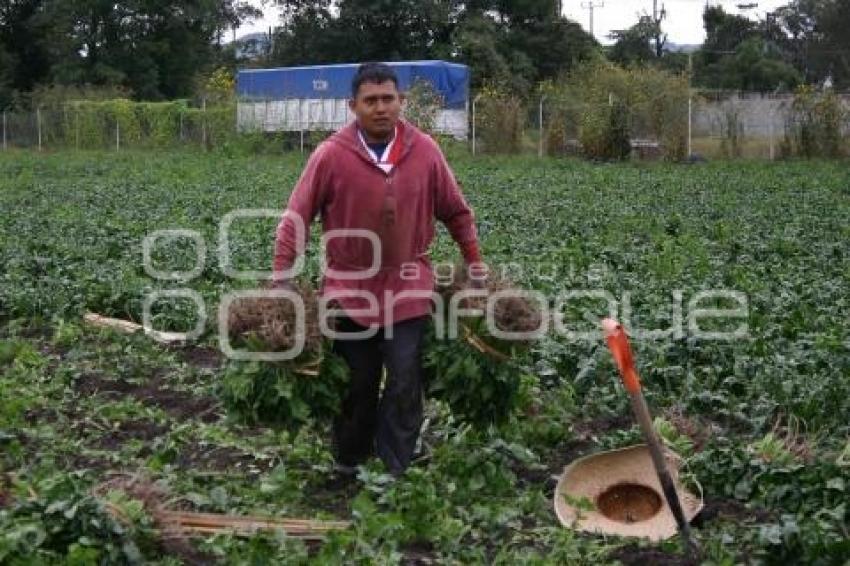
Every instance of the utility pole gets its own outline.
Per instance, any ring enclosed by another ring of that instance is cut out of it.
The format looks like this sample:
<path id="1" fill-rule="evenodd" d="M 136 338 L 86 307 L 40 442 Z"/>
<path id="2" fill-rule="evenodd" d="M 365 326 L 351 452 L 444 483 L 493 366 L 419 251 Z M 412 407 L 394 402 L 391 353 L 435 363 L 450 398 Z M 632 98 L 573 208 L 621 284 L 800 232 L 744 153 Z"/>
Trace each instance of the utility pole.
<path id="1" fill-rule="evenodd" d="M 271 64 L 273 53 L 274 55 L 274 45 L 275 39 L 273 27 L 269 25 L 267 40 L 268 38 L 267 47 L 267 64 Z"/>
<path id="2" fill-rule="evenodd" d="M 595 37 L 594 34 L 594 9 L 604 7 L 604 1 L 600 1 L 599 3 L 596 3 L 592 0 L 589 2 L 582 2 L 581 6 L 583 9 L 587 9 L 589 13 L 589 31 L 590 35 Z"/>
<path id="3" fill-rule="evenodd" d="M 692 89 L 693 79 L 693 53 L 689 51 L 688 56 L 688 121 L 687 154 L 688 159 L 690 159 L 692 154 L 693 126 L 693 93 Z"/>
<path id="4" fill-rule="evenodd" d="M 663 3 L 659 14 L 658 5 L 658 0 L 653 0 L 653 13 L 652 20 L 655 27 L 655 43 L 656 57 L 660 58 L 663 53 L 663 48 L 666 41 L 666 37 L 662 39 L 661 27 L 661 23 L 666 17 L 666 10 Z"/>

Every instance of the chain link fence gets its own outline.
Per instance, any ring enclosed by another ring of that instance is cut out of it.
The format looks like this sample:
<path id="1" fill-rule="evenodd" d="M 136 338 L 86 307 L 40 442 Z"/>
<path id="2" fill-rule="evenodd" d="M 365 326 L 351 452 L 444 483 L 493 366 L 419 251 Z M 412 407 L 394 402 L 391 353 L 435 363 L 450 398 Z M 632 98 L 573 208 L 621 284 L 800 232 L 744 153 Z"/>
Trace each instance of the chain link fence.
<path id="1" fill-rule="evenodd" d="M 33 111 L 2 111 L 2 149 L 21 148 L 38 150 L 89 149 L 106 150 L 170 148 L 180 146 L 213 147 L 235 137 L 235 108 L 219 107 L 208 110 L 201 108 L 174 108 L 153 112 L 135 109 L 131 103 L 117 112 L 105 104 L 78 105 L 70 103 L 61 108 L 39 108 Z"/>
<path id="2" fill-rule="evenodd" d="M 308 151 L 352 119 L 345 100 L 317 100 L 288 99 L 284 100 L 251 100 L 208 105 L 204 102 L 194 108 L 184 102 L 140 103 L 123 100 L 99 102 L 79 101 L 27 111 L 2 111 L 2 149 L 21 148 L 43 151 L 68 149 L 83 150 L 113 150 L 188 147 L 211 149 L 237 143 L 249 150 Z M 465 109 L 438 109 L 428 130 L 464 141 L 467 137 L 468 117 Z"/>
<path id="3" fill-rule="evenodd" d="M 517 127 L 510 104 L 501 104 L 497 109 L 487 108 L 480 98 L 474 99 L 471 116 L 474 139 L 469 142 L 472 153 L 534 153 L 539 156 L 580 155 L 591 154 L 597 137 L 604 134 L 615 139 L 619 136 L 630 144 L 630 157 L 644 159 L 684 158 L 682 157 L 777 159 L 783 156 L 800 118 L 794 111 L 795 96 L 790 94 L 775 95 L 756 93 L 704 91 L 691 93 L 689 99 L 660 107 L 651 101 L 631 104 L 623 100 L 620 110 L 616 112 L 619 102 L 613 95 L 607 102 L 593 104 L 540 97 L 528 102 L 520 122 L 520 143 L 510 141 Z M 833 117 L 844 155 L 850 155 L 850 94 L 837 93 L 836 98 L 843 111 Z"/>
<path id="4" fill-rule="evenodd" d="M 613 98 L 607 103 L 592 104 L 561 100 L 555 101 L 542 96 L 528 106 L 524 136 L 528 141 L 522 145 L 525 152 L 533 152 L 540 156 L 578 156 L 616 150 L 598 146 L 609 142 L 629 147 L 629 152 L 634 158 L 652 159 L 684 157 L 687 153 L 689 105 L 659 108 L 652 103 L 620 104 Z"/>
<path id="5" fill-rule="evenodd" d="M 652 100 L 633 103 L 610 96 L 608 101 L 592 104 L 543 96 L 528 101 L 508 96 L 496 100 L 474 94 L 467 110 L 439 114 L 431 131 L 465 142 L 472 154 L 501 153 L 547 156 L 625 155 L 642 159 L 681 159 L 693 154 L 709 158 L 747 158 L 776 159 L 782 157 L 793 129 L 794 96 L 720 92 L 692 92 L 688 99 L 660 104 Z M 134 103 L 129 101 L 69 102 L 60 107 L 40 108 L 28 112 L 2 111 L 2 149 L 23 148 L 38 150 L 112 150 L 190 147 L 212 149 L 235 143 L 261 151 L 307 151 L 351 119 L 346 106 L 338 101 L 278 100 L 191 106 L 184 102 Z M 835 130 L 845 155 L 850 154 L 850 94 L 838 94 L 841 109 Z"/>
<path id="6" fill-rule="evenodd" d="M 795 95 L 785 94 L 735 93 L 709 91 L 699 93 L 692 122 L 694 151 L 712 156 L 730 158 L 742 157 L 773 159 L 782 157 L 795 133 L 799 117 L 795 107 Z M 850 146 L 850 94 L 836 93 L 836 101 L 844 111 L 835 116 L 835 126 L 846 153 Z"/>

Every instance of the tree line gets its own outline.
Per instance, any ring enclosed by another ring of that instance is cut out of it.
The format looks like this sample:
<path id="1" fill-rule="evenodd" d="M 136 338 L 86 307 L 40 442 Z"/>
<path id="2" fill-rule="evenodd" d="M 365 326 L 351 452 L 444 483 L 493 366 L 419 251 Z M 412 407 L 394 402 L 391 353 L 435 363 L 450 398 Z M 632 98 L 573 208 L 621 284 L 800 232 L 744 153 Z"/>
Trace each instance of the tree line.
<path id="1" fill-rule="evenodd" d="M 850 3 L 845 0 L 792 0 L 760 21 L 725 12 L 721 7 L 706 7 L 703 18 L 707 39 L 693 54 L 669 49 L 663 13 L 639 15 L 631 28 L 609 32 L 614 44 L 603 47 L 577 23 L 561 15 L 559 0 L 267 0 L 280 8 L 282 18 L 264 55 L 252 61 L 240 61 L 229 37 L 241 23 L 259 16 L 257 8 L 243 0 L 0 0 L 0 106 L 26 102 L 28 93 L 49 87 L 113 89 L 139 100 L 160 100 L 188 97 L 197 92 L 200 77 L 220 67 L 315 64 L 371 60 L 443 59 L 465 63 L 472 67 L 474 88 L 489 83 L 521 96 L 530 94 L 539 82 L 568 73 L 580 62 L 606 59 L 628 67 L 650 66 L 692 74 L 694 84 L 700 87 L 764 91 L 791 90 L 799 84 L 831 84 L 839 88 L 850 88 L 850 33 Z"/>
<path id="2" fill-rule="evenodd" d="M 248 2 L 233 0 L 0 0 L 0 105 L 6 105 L 41 87 L 50 85 L 71 86 L 115 87 L 141 100 L 160 100 L 186 96 L 192 93 L 198 73 L 227 61 L 227 49 L 222 45 L 227 31 L 246 19 L 261 15 Z"/>

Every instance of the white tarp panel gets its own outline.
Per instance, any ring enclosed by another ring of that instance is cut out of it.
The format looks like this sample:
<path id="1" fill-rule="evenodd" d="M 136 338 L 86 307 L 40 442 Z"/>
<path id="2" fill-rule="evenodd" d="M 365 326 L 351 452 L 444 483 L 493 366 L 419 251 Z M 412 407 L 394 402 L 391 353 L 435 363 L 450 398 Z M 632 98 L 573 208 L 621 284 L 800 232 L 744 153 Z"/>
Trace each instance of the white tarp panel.
<path id="1" fill-rule="evenodd" d="M 263 131 L 267 132 L 286 131 L 337 130 L 352 120 L 354 115 L 349 112 L 347 99 L 291 99 L 276 101 L 248 102 L 239 101 L 237 108 L 237 126 L 240 131 Z M 439 133 L 450 135 L 459 139 L 466 139 L 468 134 L 467 110 L 451 110 L 443 109 L 438 112 L 435 122 L 435 130 Z"/>

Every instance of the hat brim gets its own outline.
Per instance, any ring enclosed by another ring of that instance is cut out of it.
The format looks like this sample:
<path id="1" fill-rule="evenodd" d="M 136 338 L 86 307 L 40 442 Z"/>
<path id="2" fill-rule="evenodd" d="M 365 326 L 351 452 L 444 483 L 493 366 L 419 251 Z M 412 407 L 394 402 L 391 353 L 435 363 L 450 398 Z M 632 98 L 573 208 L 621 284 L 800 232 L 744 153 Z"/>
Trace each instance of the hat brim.
<path id="1" fill-rule="evenodd" d="M 643 537 L 655 542 L 674 536 L 677 532 L 676 521 L 664 497 L 647 444 L 642 444 L 591 455 L 575 460 L 564 469 L 555 490 L 554 505 L 557 516 L 562 525 L 580 531 L 630 537 Z M 653 515 L 645 519 L 632 522 L 610 518 L 600 511 L 598 505 L 599 497 L 613 487 L 625 484 L 632 484 L 650 489 L 658 495 L 660 506 Z M 665 450 L 667 465 L 687 520 L 691 521 L 703 507 L 703 499 L 692 494 L 680 483 L 678 474 L 681 458 L 670 450 Z"/>

